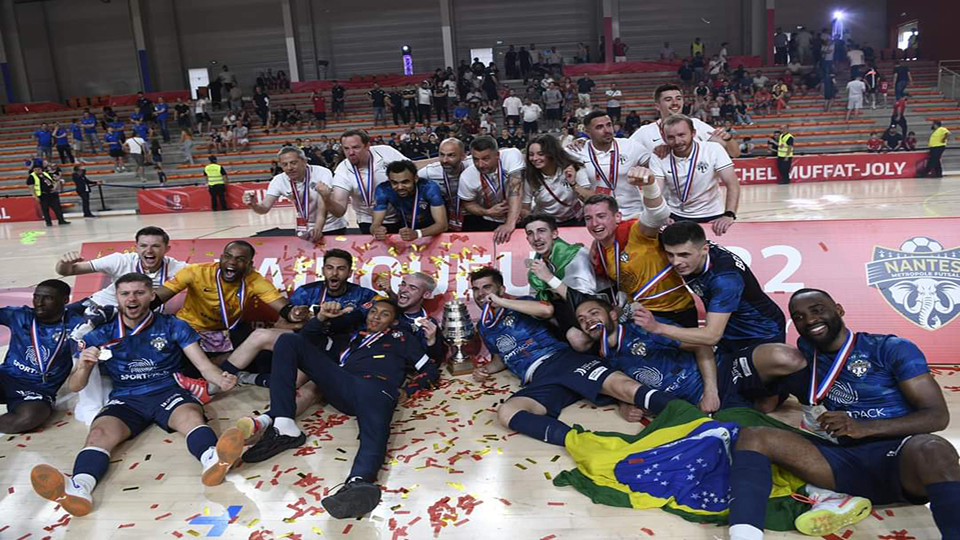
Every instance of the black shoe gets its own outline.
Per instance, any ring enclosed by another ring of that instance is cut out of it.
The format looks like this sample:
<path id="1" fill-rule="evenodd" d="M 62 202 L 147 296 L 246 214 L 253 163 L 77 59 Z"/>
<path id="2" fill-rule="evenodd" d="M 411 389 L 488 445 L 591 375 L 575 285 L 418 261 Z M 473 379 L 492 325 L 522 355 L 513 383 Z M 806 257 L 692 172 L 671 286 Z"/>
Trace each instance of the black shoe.
<path id="1" fill-rule="evenodd" d="M 52 227 L 52 222 L 47 222 L 44 224 L 48 227 Z"/>
<path id="2" fill-rule="evenodd" d="M 69 225 L 72 223 L 68 221 L 61 221 L 57 223 L 60 225 Z"/>
<path id="3" fill-rule="evenodd" d="M 275 427 L 270 427 L 264 434 L 260 441 L 243 453 L 242 458 L 243 462 L 254 463 L 264 461 L 286 450 L 302 446 L 306 440 L 306 434 L 302 432 L 297 436 L 293 437 L 280 434 Z"/>
<path id="4" fill-rule="evenodd" d="M 379 504 L 381 497 L 381 491 L 378 486 L 359 477 L 355 477 L 349 481 L 334 494 L 321 500 L 322 505 L 330 515 L 337 519 L 358 518 L 371 512 Z"/>

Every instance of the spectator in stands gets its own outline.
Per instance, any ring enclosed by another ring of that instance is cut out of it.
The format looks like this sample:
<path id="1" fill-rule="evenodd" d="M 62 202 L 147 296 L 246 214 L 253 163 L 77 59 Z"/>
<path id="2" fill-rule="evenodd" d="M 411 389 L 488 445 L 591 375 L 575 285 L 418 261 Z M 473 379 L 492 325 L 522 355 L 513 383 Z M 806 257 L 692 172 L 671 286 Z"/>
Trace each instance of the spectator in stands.
<path id="1" fill-rule="evenodd" d="M 789 96 L 789 89 L 781 77 L 773 86 L 771 93 L 772 99 L 775 106 L 776 114 L 780 115 L 783 109 L 788 108 L 787 104 Z"/>
<path id="2" fill-rule="evenodd" d="M 798 64 L 811 63 L 811 50 L 812 34 L 802 25 L 798 27 L 797 31 L 794 35 L 794 39 L 798 55 L 792 61 Z"/>
<path id="3" fill-rule="evenodd" d="M 694 80 L 699 83 L 706 80 L 706 66 L 705 59 L 702 54 L 698 53 L 691 59 L 691 64 L 694 74 Z"/>
<path id="4" fill-rule="evenodd" d="M 92 214 L 90 207 L 90 194 L 93 186 L 100 184 L 87 178 L 85 166 L 78 164 L 73 167 L 72 179 L 77 193 L 81 200 L 83 217 L 95 218 L 96 216 Z"/>
<path id="5" fill-rule="evenodd" d="M 762 70 L 757 70 L 752 80 L 753 86 L 755 90 L 766 86 L 769 82 L 769 78 L 763 74 Z"/>
<path id="6" fill-rule="evenodd" d="M 916 150 L 917 146 L 917 139 L 916 135 L 914 131 L 909 131 L 906 138 L 904 140 L 904 149 L 908 151 L 912 151 Z"/>
<path id="7" fill-rule="evenodd" d="M 416 121 L 418 117 L 417 94 L 417 89 L 412 85 L 408 85 L 403 89 L 402 94 L 404 109 L 407 113 L 404 117 L 404 123 L 411 121 Z"/>
<path id="8" fill-rule="evenodd" d="M 114 163 L 114 173 L 124 172 L 125 168 L 123 162 L 124 158 L 124 152 L 123 147 L 124 141 L 121 137 L 120 133 L 114 130 L 113 126 L 108 126 L 106 134 L 104 138 L 108 145 L 108 152 Z"/>
<path id="9" fill-rule="evenodd" d="M 494 70 L 487 70 L 484 74 L 481 83 L 481 88 L 482 88 L 487 100 L 491 101 L 495 101 L 499 100 L 498 86 L 499 82 L 497 74 Z"/>
<path id="10" fill-rule="evenodd" d="M 227 172 L 222 166 L 217 163 L 217 157 L 212 155 L 208 157 L 209 163 L 204 169 L 204 175 L 207 181 L 209 194 L 211 199 L 211 207 L 213 211 L 220 211 L 227 210 L 226 193 L 228 178 Z"/>
<path id="11" fill-rule="evenodd" d="M 724 123 L 732 123 L 736 121 L 736 107 L 735 103 L 736 97 L 734 94 L 729 94 L 728 98 L 721 97 L 719 98 L 720 108 L 720 117 Z"/>
<path id="12" fill-rule="evenodd" d="M 880 76 L 878 70 L 874 65 L 870 65 L 865 71 L 863 75 L 863 80 L 866 86 L 866 96 L 869 100 L 872 109 L 876 109 L 876 100 L 879 89 Z"/>
<path id="13" fill-rule="evenodd" d="M 890 124 L 898 126 L 901 130 L 901 134 L 905 136 L 908 130 L 907 121 L 905 117 L 906 109 L 910 95 L 911 94 L 905 92 L 902 97 L 897 100 L 893 108 Z"/>
<path id="14" fill-rule="evenodd" d="M 211 129 L 212 120 L 209 113 L 210 100 L 202 96 L 201 96 L 193 102 L 195 122 L 196 120 L 197 131 L 200 136 L 203 136 L 204 132 L 204 125 L 206 125 L 206 131 L 209 133 Z"/>
<path id="15" fill-rule="evenodd" d="M 821 69 L 824 74 L 834 71 L 833 64 L 836 52 L 836 44 L 831 36 L 827 34 L 823 36 L 823 43 L 821 47 Z"/>
<path id="16" fill-rule="evenodd" d="M 162 146 L 160 136 L 155 128 L 151 128 L 149 131 L 149 139 L 150 159 L 149 164 L 162 164 L 163 156 Z"/>
<path id="17" fill-rule="evenodd" d="M 538 132 L 538 121 L 541 117 L 542 111 L 541 107 L 537 104 L 533 103 L 528 97 L 524 102 L 521 112 L 523 123 L 523 133 L 528 136 L 529 136 Z"/>
<path id="18" fill-rule="evenodd" d="M 53 141 L 53 133 L 49 128 L 47 123 L 42 123 L 38 131 L 34 132 L 33 135 L 37 142 L 37 149 L 36 156 L 41 159 L 48 161 L 52 161 Z"/>
<path id="19" fill-rule="evenodd" d="M 740 157 L 749 157 L 753 156 L 755 146 L 753 142 L 751 137 L 745 137 L 739 142 L 740 153 Z"/>
<path id="20" fill-rule="evenodd" d="M 883 143 L 882 151 L 886 152 L 903 150 L 904 135 L 898 131 L 896 126 L 891 125 L 886 131 L 882 137 Z"/>
<path id="21" fill-rule="evenodd" d="M 370 98 L 373 112 L 373 126 L 376 127 L 379 123 L 386 126 L 385 107 L 386 109 L 386 95 L 377 82 L 373 82 L 373 88 L 367 93 Z"/>
<path id="22" fill-rule="evenodd" d="M 853 117 L 860 116 L 862 113 L 863 102 L 866 91 L 866 86 L 859 74 L 855 79 L 848 82 L 847 86 L 848 96 L 848 105 L 845 119 L 848 121 Z"/>
<path id="23" fill-rule="evenodd" d="M 680 79 L 685 89 L 689 90 L 692 85 L 694 81 L 694 73 L 692 68 L 688 60 L 683 60 L 681 65 L 677 72 Z"/>
<path id="24" fill-rule="evenodd" d="M 521 46 L 518 55 L 520 74 L 525 84 L 532 68 L 532 57 L 530 51 Z"/>
<path id="25" fill-rule="evenodd" d="M 87 147 L 87 152 L 91 154 L 103 151 L 103 145 L 99 139 L 97 132 L 97 118 L 88 109 L 84 109 L 80 122 L 83 128 L 84 139 Z"/>
<path id="26" fill-rule="evenodd" d="M 929 151 L 929 156 L 927 160 L 927 167 L 921 176 L 933 178 L 942 178 L 942 173 L 941 157 L 944 152 L 951 133 L 947 128 L 943 127 L 941 120 L 934 120 L 931 127 L 932 132 L 928 143 Z"/>
<path id="27" fill-rule="evenodd" d="M 81 126 L 78 119 L 74 118 L 71 122 L 69 129 L 72 136 L 72 150 L 75 157 L 80 160 L 83 153 L 83 134 Z"/>
<path id="28" fill-rule="evenodd" d="M 235 146 L 238 151 L 246 151 L 249 147 L 249 129 L 238 120 L 233 128 L 234 142 Z"/>
<path id="29" fill-rule="evenodd" d="M 173 109 L 179 130 L 188 129 L 192 128 L 192 122 L 190 116 L 190 108 L 188 104 L 183 102 L 182 98 L 177 98 Z"/>
<path id="30" fill-rule="evenodd" d="M 594 186 L 585 168 L 575 161 L 567 154 L 554 136 L 547 134 L 534 138 L 526 149 L 526 165 L 524 171 L 524 187 L 522 201 L 524 213 L 545 214 L 557 220 L 559 226 L 582 226 L 582 202 L 595 194 Z"/>
<path id="31" fill-rule="evenodd" d="M 144 171 L 145 154 L 147 150 L 146 142 L 139 134 L 135 133 L 124 142 L 124 147 L 126 151 L 131 157 L 136 165 L 135 174 L 135 178 L 145 181 Z"/>
<path id="32" fill-rule="evenodd" d="M 913 82 L 909 67 L 904 63 L 898 61 L 895 63 L 894 76 L 895 99 L 900 99 L 904 94 L 909 85 Z"/>
<path id="33" fill-rule="evenodd" d="M 180 142 L 181 142 L 185 160 L 191 165 L 195 164 L 192 152 L 194 144 L 192 129 L 187 128 L 181 130 Z"/>
<path id="34" fill-rule="evenodd" d="M 543 93 L 544 105 L 546 113 L 547 129 L 552 130 L 559 129 L 562 115 L 563 105 L 563 95 L 556 83 L 552 83 L 548 89 Z"/>
<path id="35" fill-rule="evenodd" d="M 859 44 L 852 44 L 846 53 L 850 66 L 851 79 L 854 79 L 861 75 L 867 70 L 863 69 L 866 67 L 864 51 L 860 48 Z"/>
<path id="36" fill-rule="evenodd" d="M 279 90 L 288 91 L 290 90 L 290 82 L 289 78 L 283 70 L 278 70 L 277 75 L 277 86 Z"/>
<path id="37" fill-rule="evenodd" d="M 237 86 L 236 75 L 230 71 L 227 65 L 224 65 L 221 72 L 218 74 L 217 78 L 223 87 L 224 91 L 229 93 L 231 89 Z M 168 142 L 168 138 L 164 138 L 165 142 Z"/>
<path id="38" fill-rule="evenodd" d="M 134 123 L 132 128 L 133 134 L 145 140 L 149 137 L 150 126 L 138 118 Z"/>
<path id="39" fill-rule="evenodd" d="M 693 41 L 690 46 L 690 56 L 694 58 L 698 56 L 703 57 L 705 56 L 705 46 L 700 37 L 696 37 Z"/>
<path id="40" fill-rule="evenodd" d="M 588 105 L 581 102 L 579 107 L 575 110 L 575 116 L 578 122 L 582 124 L 584 118 L 592 112 L 593 108 Z"/>
<path id="41" fill-rule="evenodd" d="M 254 92 L 253 101 L 256 112 L 262 124 L 266 129 L 266 133 L 269 134 L 270 116 L 270 99 L 262 86 L 257 86 Z"/>
<path id="42" fill-rule="evenodd" d="M 509 45 L 507 52 L 504 55 L 504 61 L 506 76 L 507 79 L 514 79 L 518 78 L 519 74 L 517 67 L 518 56 L 516 51 L 514 45 Z"/>
<path id="43" fill-rule="evenodd" d="M 465 102 L 462 101 L 457 103 L 457 105 L 454 109 L 454 122 L 460 122 L 467 118 L 469 114 L 469 108 Z"/>
<path id="44" fill-rule="evenodd" d="M 433 96 L 433 102 L 436 114 L 436 118 L 438 123 L 442 121 L 449 122 L 450 118 L 449 105 L 450 85 L 445 84 L 448 81 L 441 81 L 438 83 L 434 84 L 432 88 Z"/>
<path id="45" fill-rule="evenodd" d="M 61 225 L 67 225 L 70 223 L 64 219 L 63 213 L 60 201 L 59 194 L 62 189 L 62 181 L 55 179 L 53 175 L 46 171 L 44 171 L 42 166 L 38 164 L 34 164 L 31 168 L 26 184 L 32 187 L 33 193 L 40 205 L 42 215 L 48 227 L 53 225 L 50 215 L 51 210 Z"/>
<path id="46" fill-rule="evenodd" d="M 663 46 L 660 51 L 659 56 L 660 60 L 665 61 L 672 61 L 678 58 L 676 51 L 671 47 L 669 42 L 664 42 Z"/>
<path id="47" fill-rule="evenodd" d="M 824 100 L 824 111 L 828 112 L 831 108 L 834 100 L 836 97 L 838 92 L 835 73 L 831 71 L 827 71 L 824 76 L 823 84 Z"/>
<path id="48" fill-rule="evenodd" d="M 607 97 L 606 107 L 607 115 L 615 122 L 619 122 L 621 118 L 621 104 L 620 100 L 622 96 L 622 92 L 618 87 L 616 83 L 611 83 L 610 88 L 605 93 Z"/>
<path id="49" fill-rule="evenodd" d="M 869 137 L 866 144 L 867 146 L 867 151 L 871 153 L 879 153 L 883 147 L 883 140 L 880 135 L 880 132 L 876 131 L 872 131 L 870 138 Z"/>
<path id="50" fill-rule="evenodd" d="M 239 85 L 235 85 L 230 88 L 228 94 L 230 110 L 236 112 L 240 112 L 243 108 L 243 91 Z"/>
<path id="51" fill-rule="evenodd" d="M 708 71 L 708 75 L 711 80 L 716 80 L 721 74 L 723 70 L 724 65 L 724 61 L 717 55 L 713 55 L 709 61 L 707 67 Z"/>
<path id="52" fill-rule="evenodd" d="M 417 90 L 417 121 L 428 125 L 431 120 L 432 101 L 433 93 L 429 85 L 429 81 L 423 80 Z"/>
<path id="53" fill-rule="evenodd" d="M 614 39 L 613 46 L 614 58 L 615 62 L 627 62 L 627 53 L 629 46 L 624 43 L 621 39 L 618 37 Z"/>
<path id="54" fill-rule="evenodd" d="M 156 122 L 160 129 L 164 142 L 170 143 L 170 137 L 168 125 L 169 111 L 169 105 L 165 103 L 164 97 L 160 96 L 157 102 L 154 106 L 154 115 Z"/>
<path id="55" fill-rule="evenodd" d="M 785 33 L 781 27 L 777 27 L 774 36 L 775 63 L 779 65 L 784 65 L 788 62 L 789 42 L 789 37 L 787 33 Z"/>
<path id="56" fill-rule="evenodd" d="M 405 117 L 405 112 L 403 105 L 403 98 L 398 88 L 393 87 L 387 95 L 387 99 L 386 103 L 392 114 L 394 125 L 398 127 L 401 123 L 401 120 L 404 124 L 410 120 Z"/>
<path id="57" fill-rule="evenodd" d="M 154 117 L 154 104 L 150 99 L 145 96 L 143 91 L 137 93 L 136 107 L 144 122 L 151 122 Z"/>
<path id="58" fill-rule="evenodd" d="M 590 78 L 589 74 L 585 73 L 581 78 L 577 80 L 578 98 L 581 106 L 591 107 L 591 93 L 597 84 Z"/>
<path id="59" fill-rule="evenodd" d="M 777 143 L 777 165 L 780 177 L 778 183 L 783 184 L 788 184 L 790 180 L 790 174 L 794 152 L 795 138 L 790 132 L 789 125 L 783 124 L 778 131 L 779 135 Z"/>
<path id="60" fill-rule="evenodd" d="M 345 116 L 345 89 L 338 81 L 334 80 L 332 84 L 331 92 L 332 104 L 332 111 L 335 121 L 342 121 Z"/>
<path id="61" fill-rule="evenodd" d="M 224 152 L 236 151 L 235 134 L 230 126 L 222 126 L 220 134 L 222 145 Z"/>
<path id="62" fill-rule="evenodd" d="M 733 95 L 734 116 L 735 122 L 739 125 L 753 125 L 752 117 L 749 113 L 747 102 L 744 100 L 739 100 Z"/>
<path id="63" fill-rule="evenodd" d="M 69 162 L 74 163 L 75 161 L 69 139 L 70 132 L 58 122 L 54 124 L 54 128 L 52 132 L 52 137 L 55 142 L 61 164 L 65 164 Z"/>
<path id="64" fill-rule="evenodd" d="M 636 110 L 631 110 L 625 119 L 624 124 L 624 130 L 628 136 L 632 135 L 641 125 L 641 120 Z"/>
<path id="65" fill-rule="evenodd" d="M 717 100 L 711 100 L 709 103 L 709 108 L 710 124 L 719 124 L 721 121 L 720 112 L 720 108 L 719 104 Z"/>

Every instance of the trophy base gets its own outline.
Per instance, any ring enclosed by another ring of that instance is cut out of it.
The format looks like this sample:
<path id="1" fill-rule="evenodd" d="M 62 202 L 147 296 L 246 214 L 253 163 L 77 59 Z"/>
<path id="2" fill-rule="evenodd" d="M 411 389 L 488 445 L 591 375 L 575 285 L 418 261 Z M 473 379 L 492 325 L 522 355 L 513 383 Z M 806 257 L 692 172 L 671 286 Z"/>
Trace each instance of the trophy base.
<path id="1" fill-rule="evenodd" d="M 448 369 L 452 376 L 470 375 L 475 370 L 475 366 L 473 362 L 469 360 L 464 360 L 466 361 L 456 362 L 452 361 L 448 363 Z"/>

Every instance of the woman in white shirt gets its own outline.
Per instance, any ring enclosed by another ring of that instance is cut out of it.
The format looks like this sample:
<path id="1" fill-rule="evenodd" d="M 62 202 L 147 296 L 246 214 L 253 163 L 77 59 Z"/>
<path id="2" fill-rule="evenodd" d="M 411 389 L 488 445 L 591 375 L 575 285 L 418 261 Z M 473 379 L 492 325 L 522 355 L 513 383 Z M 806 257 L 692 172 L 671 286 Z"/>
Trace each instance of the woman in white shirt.
<path id="1" fill-rule="evenodd" d="M 583 165 L 571 159 L 553 135 L 546 134 L 534 138 L 528 145 L 526 152 L 526 167 L 524 171 L 524 192 L 522 200 L 524 213 L 546 214 L 555 218 L 559 226 L 583 226 L 582 202 L 596 193 L 594 187 Z"/>

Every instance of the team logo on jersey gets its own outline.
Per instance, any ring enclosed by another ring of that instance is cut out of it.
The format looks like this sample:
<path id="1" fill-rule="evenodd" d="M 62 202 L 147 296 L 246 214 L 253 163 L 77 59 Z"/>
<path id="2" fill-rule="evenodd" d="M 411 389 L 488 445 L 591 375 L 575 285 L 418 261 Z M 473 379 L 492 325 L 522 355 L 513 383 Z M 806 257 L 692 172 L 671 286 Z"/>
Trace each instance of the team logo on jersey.
<path id="1" fill-rule="evenodd" d="M 504 320 L 504 325 L 508 327 L 513 327 L 515 324 L 516 320 L 514 316 L 512 315 L 508 315 Z"/>
<path id="2" fill-rule="evenodd" d="M 396 339 L 401 339 L 403 336 L 402 332 L 398 331 L 394 331 L 392 334 L 392 337 Z"/>
<path id="3" fill-rule="evenodd" d="M 696 164 L 696 168 L 697 172 L 702 174 L 707 172 L 709 168 L 709 164 L 707 162 L 701 161 Z"/>
<path id="4" fill-rule="evenodd" d="M 646 356 L 646 344 L 642 340 L 638 340 L 630 345 L 630 350 L 631 354 L 635 356 Z"/>
<path id="5" fill-rule="evenodd" d="M 127 366 L 129 370 L 133 373 L 144 373 L 152 371 L 156 368 L 155 363 L 149 359 L 142 358 L 130 361 Z"/>
<path id="6" fill-rule="evenodd" d="M 865 358 L 857 358 L 855 359 L 851 358 L 848 362 L 846 368 L 847 370 L 858 378 L 862 378 L 870 369 L 870 362 Z"/>
<path id="7" fill-rule="evenodd" d="M 629 253 L 625 251 L 620 254 L 620 261 L 624 263 L 629 262 Z"/>
<path id="8" fill-rule="evenodd" d="M 857 392 L 849 383 L 841 381 L 836 381 L 830 390 L 828 394 L 829 399 L 840 405 L 851 405 L 859 401 L 859 397 Z"/>
<path id="9" fill-rule="evenodd" d="M 867 284 L 877 289 L 888 304 L 911 322 L 926 330 L 934 331 L 946 326 L 960 315 L 960 246 L 948 249 L 932 238 L 921 236 L 914 236 L 905 241 L 896 249 L 874 246 L 873 260 L 866 264 Z"/>
<path id="10" fill-rule="evenodd" d="M 39 364 L 34 347 L 31 346 L 27 347 L 24 355 L 24 359 L 27 364 L 35 365 L 39 366 Z M 44 360 L 48 359 L 51 353 L 50 349 L 40 343 L 40 353 Z"/>
<path id="11" fill-rule="evenodd" d="M 650 366 L 642 366 L 633 370 L 632 371 L 632 376 L 637 382 L 655 388 L 659 388 L 663 381 L 663 374 L 657 369 Z"/>
<path id="12" fill-rule="evenodd" d="M 496 341 L 496 346 L 499 351 L 504 354 L 508 353 L 517 347 L 517 343 L 514 337 L 505 334 L 498 337 Z"/>
<path id="13" fill-rule="evenodd" d="M 159 352 L 163 350 L 166 346 L 168 342 L 164 337 L 159 336 L 151 340 L 150 344 L 153 348 Z"/>

